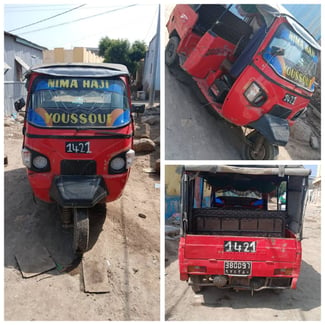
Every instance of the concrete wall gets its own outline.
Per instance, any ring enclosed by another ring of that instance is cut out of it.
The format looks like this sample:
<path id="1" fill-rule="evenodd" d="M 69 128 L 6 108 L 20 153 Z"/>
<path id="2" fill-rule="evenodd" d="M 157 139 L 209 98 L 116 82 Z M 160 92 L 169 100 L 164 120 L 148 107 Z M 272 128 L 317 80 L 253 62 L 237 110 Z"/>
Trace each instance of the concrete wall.
<path id="1" fill-rule="evenodd" d="M 165 167 L 165 218 L 169 218 L 175 213 L 180 213 L 180 190 L 181 170 L 181 166 L 177 165 L 169 165 Z"/>
<path id="2" fill-rule="evenodd" d="M 22 78 L 24 73 L 32 66 L 42 63 L 43 55 L 42 50 L 45 49 L 17 36 L 6 32 L 4 35 L 4 115 L 9 116 L 15 112 L 14 105 L 14 101 L 22 97 L 26 97 L 25 83 Z"/>
<path id="3" fill-rule="evenodd" d="M 160 92 L 160 45 L 159 43 L 158 50 L 158 54 L 157 56 L 155 52 L 156 46 L 156 42 L 157 38 L 155 36 L 151 41 L 149 45 L 148 51 L 147 51 L 144 64 L 143 79 L 142 83 L 143 85 L 143 90 L 148 94 L 151 88 L 152 88 L 153 74 L 153 70 L 154 72 L 153 66 L 156 65 L 155 84 L 155 89 L 156 97 Z"/>
<path id="4" fill-rule="evenodd" d="M 45 64 L 50 63 L 60 63 L 64 62 L 69 63 L 69 62 L 92 63 L 102 63 L 104 60 L 104 58 L 98 56 L 92 52 L 87 50 L 86 48 L 80 47 L 76 47 L 71 50 L 69 50 L 62 48 L 56 48 L 53 50 L 48 50 L 44 51 L 43 56 L 43 61 Z"/>

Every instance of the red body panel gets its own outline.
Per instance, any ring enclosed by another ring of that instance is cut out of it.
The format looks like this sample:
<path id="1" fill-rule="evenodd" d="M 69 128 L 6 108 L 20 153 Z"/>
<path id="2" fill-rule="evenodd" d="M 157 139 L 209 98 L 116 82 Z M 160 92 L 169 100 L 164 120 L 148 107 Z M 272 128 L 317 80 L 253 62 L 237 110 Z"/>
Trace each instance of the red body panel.
<path id="1" fill-rule="evenodd" d="M 198 19 L 198 15 L 194 11 L 189 5 L 185 5 L 177 5 L 174 9 L 171 14 L 168 22 L 167 27 L 169 34 L 172 34 L 176 30 L 182 42 L 186 42 L 185 38 L 190 35 L 193 27 Z M 184 52 L 182 49 L 186 43 L 180 44 L 179 48 L 180 52 Z M 198 35 L 198 39 L 200 38 Z"/>
<path id="2" fill-rule="evenodd" d="M 308 105 L 310 99 L 301 96 L 297 96 L 297 93 L 289 88 L 284 88 L 281 84 L 270 81 L 262 75 L 252 66 L 248 66 L 235 82 L 227 95 L 223 104 L 216 103 L 212 101 L 208 93 L 208 90 L 212 83 L 208 84 L 208 80 L 204 79 L 194 78 L 203 95 L 208 99 L 211 106 L 226 119 L 232 123 L 239 126 L 244 126 L 260 118 L 271 110 L 273 106 L 280 104 L 282 106 L 292 111 L 288 117 L 289 125 L 293 125 L 295 121 L 291 120 L 294 115 Z M 244 92 L 253 81 L 257 82 L 261 86 L 262 86 L 267 96 L 267 100 L 261 107 L 257 107 L 250 104 L 244 95 Z M 291 94 L 297 97 L 295 105 L 291 105 L 283 101 L 285 94 Z M 271 68 L 267 69 L 265 66 L 265 73 L 276 80 L 280 78 Z M 254 62 L 261 60 L 258 57 Z"/>
<path id="3" fill-rule="evenodd" d="M 299 275 L 301 262 L 301 242 L 293 238 L 273 238 L 233 236 L 218 236 L 196 235 L 187 235 L 181 238 L 179 246 L 179 258 L 180 280 L 187 281 L 190 274 L 209 275 L 224 275 L 224 261 L 252 261 L 252 267 L 251 274 L 247 277 L 290 277 L 296 280 L 292 282 L 292 288 L 295 288 L 297 280 Z M 238 252 L 224 252 L 224 240 L 256 241 L 256 252 L 252 253 Z M 274 269 L 284 269 L 286 268 L 292 268 L 292 275 L 274 275 Z M 188 272 L 188 266 L 206 266 L 206 273 L 195 272 Z"/>
<path id="4" fill-rule="evenodd" d="M 219 68 L 221 64 L 228 55 L 234 50 L 235 46 L 231 43 L 225 40 L 210 33 L 205 33 L 184 63 L 182 67 L 191 75 L 198 78 L 205 78 L 210 71 L 214 71 Z"/>
<path id="5" fill-rule="evenodd" d="M 51 163 L 51 171 L 44 173 L 39 173 L 28 170 L 28 178 L 35 195 L 40 199 L 45 201 L 50 202 L 49 191 L 54 177 L 60 174 L 60 168 L 61 160 L 65 159 L 92 160 L 96 161 L 98 175 L 102 175 L 105 181 L 109 194 L 106 199 L 107 202 L 116 200 L 121 195 L 129 174 L 128 172 L 122 174 L 112 175 L 108 174 L 108 161 L 113 157 L 132 148 L 132 139 L 98 139 L 94 138 L 95 134 L 94 130 L 84 130 L 80 131 L 72 130 L 58 130 L 54 133 L 58 136 L 81 136 L 88 137 L 83 140 L 90 142 L 91 153 L 82 155 L 78 154 L 65 152 L 65 139 L 42 138 L 38 139 L 25 137 L 24 145 L 29 148 L 42 153 L 47 156 Z M 41 129 L 28 125 L 28 132 L 31 134 L 37 134 L 41 136 L 49 135 L 53 135 L 53 130 Z M 131 124 L 119 130 L 119 133 L 128 134 L 132 134 L 132 127 Z"/>

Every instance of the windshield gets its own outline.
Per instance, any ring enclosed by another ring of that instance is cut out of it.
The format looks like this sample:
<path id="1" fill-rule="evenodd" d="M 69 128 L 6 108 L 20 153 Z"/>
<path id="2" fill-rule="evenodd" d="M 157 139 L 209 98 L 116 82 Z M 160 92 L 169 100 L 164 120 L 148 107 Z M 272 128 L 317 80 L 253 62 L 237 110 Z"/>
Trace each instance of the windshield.
<path id="1" fill-rule="evenodd" d="M 312 91 L 314 90 L 314 85 L 316 72 L 318 61 L 318 51 L 316 50 L 300 36 L 292 30 L 288 24 L 281 24 L 279 27 L 268 46 L 263 53 L 263 57 L 273 69 L 277 73 L 281 76 L 300 86 Z"/>
<path id="2" fill-rule="evenodd" d="M 96 128 L 100 127 L 111 128 L 119 127 L 128 124 L 131 119 L 128 99 L 124 82 L 118 78 L 114 79 L 107 79 L 55 77 L 43 77 L 35 80 L 33 86 L 30 104 L 28 110 L 28 121 L 36 126 L 47 127 L 72 128 L 76 127 L 81 128 Z"/>

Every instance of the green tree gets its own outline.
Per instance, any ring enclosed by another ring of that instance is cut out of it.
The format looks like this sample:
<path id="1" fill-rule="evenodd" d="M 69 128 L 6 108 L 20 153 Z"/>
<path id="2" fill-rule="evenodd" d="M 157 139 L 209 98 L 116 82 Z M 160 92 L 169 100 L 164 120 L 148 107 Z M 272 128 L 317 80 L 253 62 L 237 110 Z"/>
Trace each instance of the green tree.
<path id="1" fill-rule="evenodd" d="M 142 41 L 136 41 L 131 45 L 129 41 L 125 39 L 112 39 L 105 37 L 100 40 L 99 47 L 99 55 L 104 56 L 104 62 L 115 63 L 123 64 L 127 66 L 130 74 L 135 75 L 138 66 L 138 62 L 145 57 L 145 54 L 147 49 L 146 44 Z"/>

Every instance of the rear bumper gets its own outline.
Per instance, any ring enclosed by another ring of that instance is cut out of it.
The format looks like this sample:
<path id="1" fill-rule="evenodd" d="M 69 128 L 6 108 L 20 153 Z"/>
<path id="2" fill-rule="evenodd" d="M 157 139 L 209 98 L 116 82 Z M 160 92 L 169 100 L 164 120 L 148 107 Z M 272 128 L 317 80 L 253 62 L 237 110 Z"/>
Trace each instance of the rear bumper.
<path id="1" fill-rule="evenodd" d="M 213 279 L 216 276 L 221 275 L 227 277 L 227 284 L 222 287 L 227 288 L 252 289 L 251 283 L 259 279 L 260 285 L 253 290 L 258 291 L 267 288 L 291 288 L 295 290 L 300 271 L 300 263 L 296 262 L 286 262 L 252 261 L 251 271 L 251 275 L 227 275 L 224 271 L 224 264 L 225 260 L 190 260 L 179 258 L 180 280 L 187 281 L 191 275 L 197 275 L 201 280 L 200 286 L 215 286 Z M 198 266 L 206 268 L 206 272 L 188 272 L 188 266 Z M 276 273 L 280 270 L 292 270 L 288 275 Z"/>

